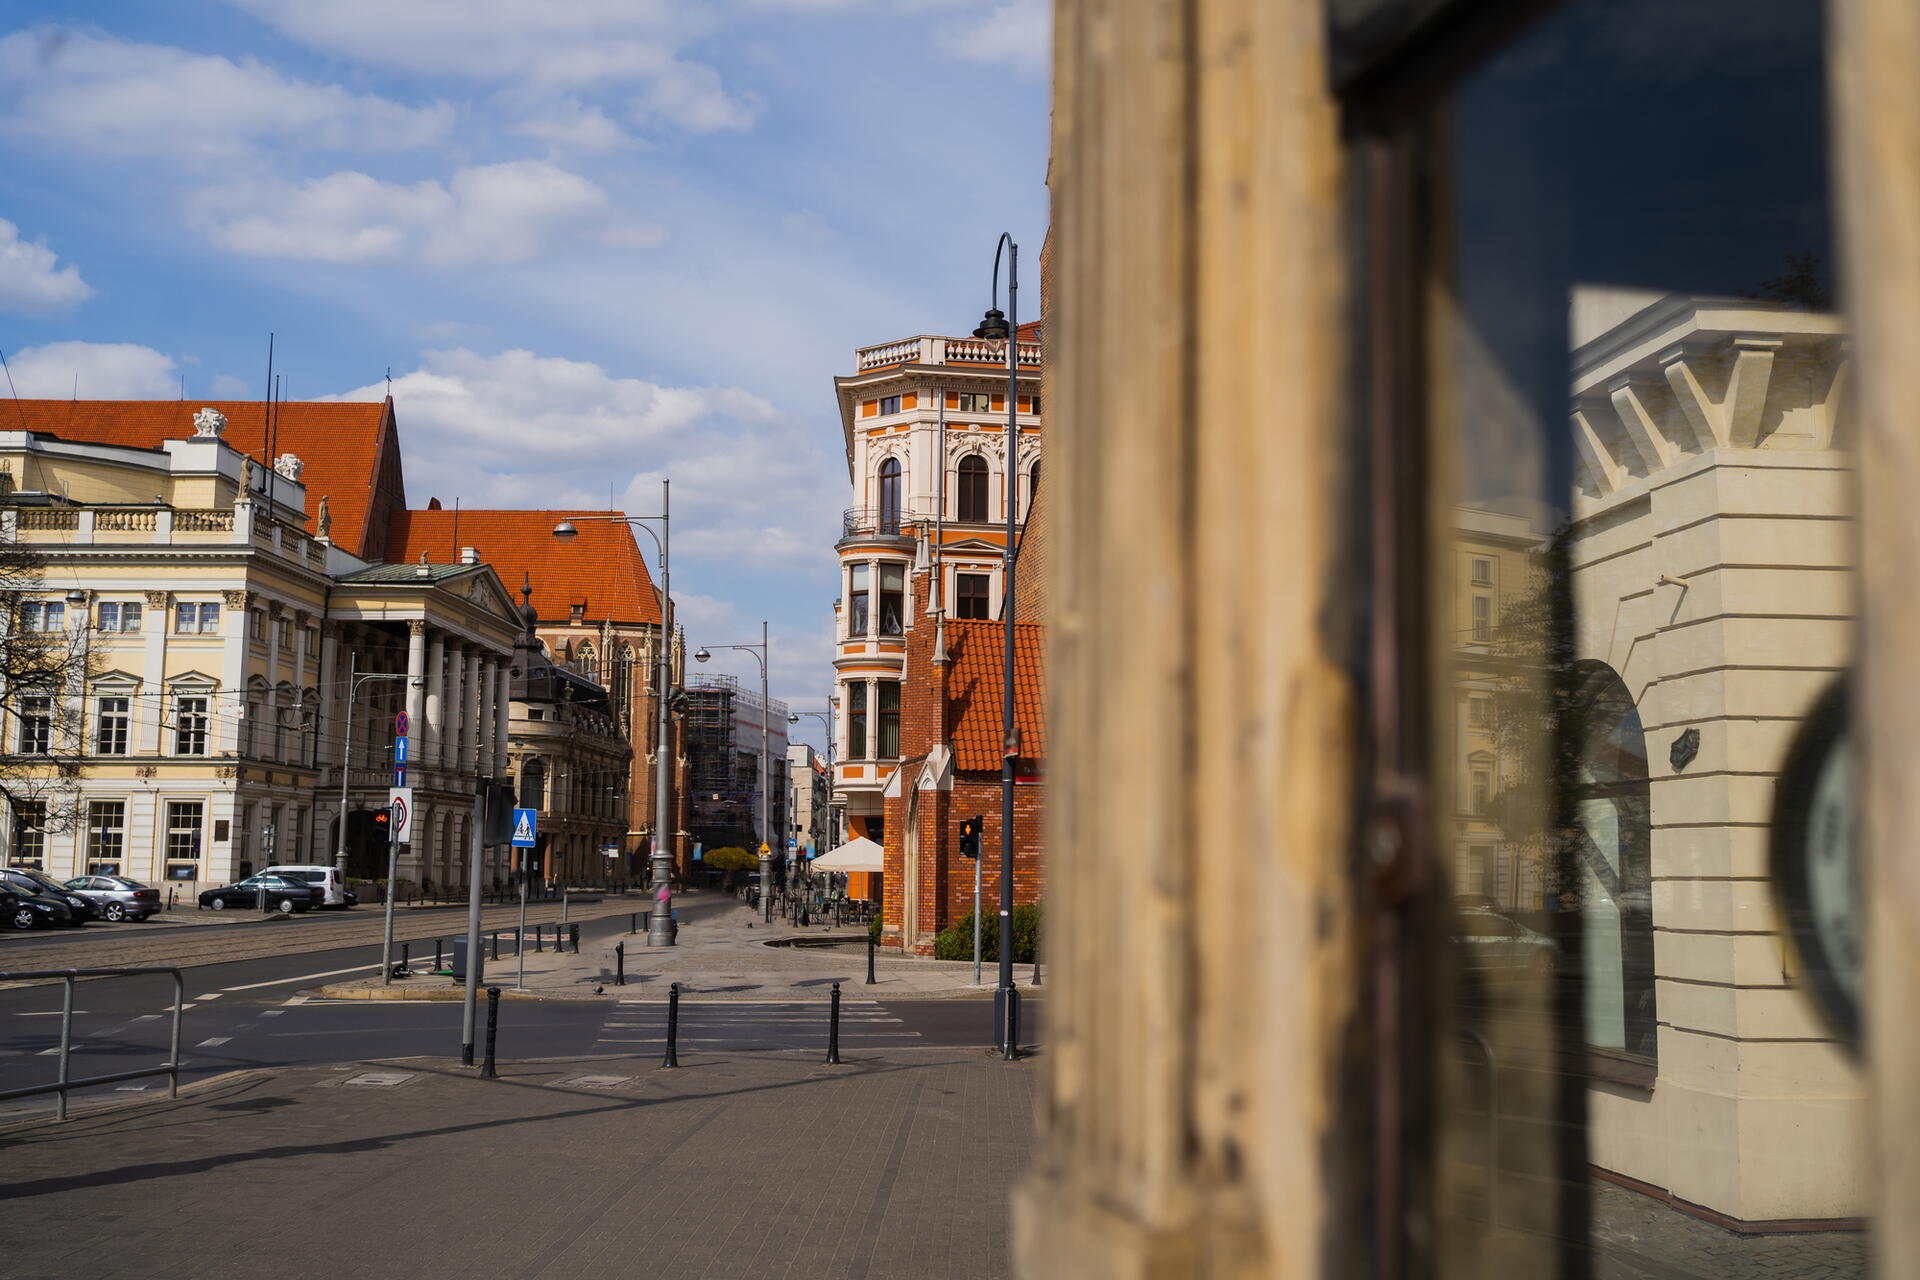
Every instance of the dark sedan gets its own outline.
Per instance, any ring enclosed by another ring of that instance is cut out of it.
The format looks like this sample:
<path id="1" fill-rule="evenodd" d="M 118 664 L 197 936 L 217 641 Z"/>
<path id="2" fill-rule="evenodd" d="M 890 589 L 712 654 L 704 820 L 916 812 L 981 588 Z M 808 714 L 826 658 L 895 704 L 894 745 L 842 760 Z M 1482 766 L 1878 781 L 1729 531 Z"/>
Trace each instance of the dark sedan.
<path id="1" fill-rule="evenodd" d="M 64 903 L 45 895 L 27 894 L 8 884 L 0 884 L 0 922 L 13 929 L 22 930 L 73 923 L 71 913 Z"/>
<path id="2" fill-rule="evenodd" d="M 279 876 L 256 875 L 234 884 L 204 891 L 199 896 L 200 907 L 218 911 L 231 907 L 258 907 L 261 903 L 263 890 L 266 909 L 284 914 L 315 909 L 324 905 L 324 890 L 317 886 Z"/>
<path id="3" fill-rule="evenodd" d="M 65 905 L 69 917 L 59 922 L 78 926 L 97 917 L 95 905 L 86 898 L 66 888 L 63 884 L 37 869 L 22 867 L 0 868 L 0 886 L 20 895 L 46 898 Z"/>

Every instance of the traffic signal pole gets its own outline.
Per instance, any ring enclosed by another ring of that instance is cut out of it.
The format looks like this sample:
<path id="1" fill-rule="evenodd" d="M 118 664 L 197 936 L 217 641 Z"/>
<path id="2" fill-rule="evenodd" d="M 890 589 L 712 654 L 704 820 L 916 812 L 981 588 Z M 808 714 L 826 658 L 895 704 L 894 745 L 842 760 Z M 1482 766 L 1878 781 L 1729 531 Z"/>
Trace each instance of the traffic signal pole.
<path id="1" fill-rule="evenodd" d="M 981 927 L 982 869 L 981 860 L 976 854 L 973 860 L 975 868 L 973 891 L 973 982 L 977 987 L 982 981 L 982 950 Z"/>

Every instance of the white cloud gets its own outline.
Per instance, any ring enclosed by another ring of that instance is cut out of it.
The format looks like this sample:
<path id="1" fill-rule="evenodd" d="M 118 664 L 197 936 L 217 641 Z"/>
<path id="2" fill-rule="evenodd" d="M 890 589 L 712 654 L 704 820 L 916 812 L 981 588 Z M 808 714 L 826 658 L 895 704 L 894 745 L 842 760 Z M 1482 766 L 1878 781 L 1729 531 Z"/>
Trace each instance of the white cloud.
<path id="1" fill-rule="evenodd" d="M 233 0 L 236 4 L 293 38 L 368 65 L 418 74 L 526 84 L 556 91 L 615 86 L 641 86 L 638 102 L 643 113 L 695 131 L 748 127 L 758 111 L 757 103 L 728 94 L 712 67 L 681 59 L 679 49 L 715 24 L 718 7 L 663 0 L 412 0 L 396 6 L 389 0 Z"/>
<path id="2" fill-rule="evenodd" d="M 617 500 L 638 513 L 658 510 L 660 475 L 672 477 L 675 557 L 731 562 L 775 573 L 827 564 L 841 493 L 823 490 L 817 481 L 824 467 L 813 425 L 784 418 L 761 398 L 732 387 L 674 387 L 612 375 L 597 364 L 512 350 L 490 355 L 458 349 L 426 352 L 421 367 L 394 378 L 393 391 L 413 497 L 462 498 L 468 506 L 605 507 L 612 482 Z M 367 401 L 385 394 L 384 381 L 330 398 Z"/>
<path id="3" fill-rule="evenodd" d="M 575 98 L 568 98 L 532 109 L 513 129 L 516 134 L 536 138 L 557 151 L 585 153 L 603 152 L 629 145 L 634 141 L 598 107 L 588 107 Z"/>
<path id="4" fill-rule="evenodd" d="M 388 183 L 358 172 L 338 172 L 296 187 L 285 183 L 239 184 L 201 194 L 193 215 L 214 244 L 242 255 L 340 263 L 359 263 L 416 254 L 429 263 L 518 262 L 540 255 L 551 232 L 602 208 L 606 193 L 585 178 L 541 161 L 523 160 L 458 170 L 445 185 L 431 180 L 408 185 Z"/>
<path id="5" fill-rule="evenodd" d="M 1003 0 L 978 19 L 953 19 L 941 25 L 939 42 L 950 54 L 971 61 L 1008 65 L 1030 73 L 1044 73 L 1050 64 L 1052 24 L 1050 0 Z"/>
<path id="6" fill-rule="evenodd" d="M 9 132 L 84 151 L 126 157 L 159 157 L 196 162 L 227 162 L 252 155 L 259 146 L 273 144 L 329 149 L 391 150 L 418 147 L 440 140 L 452 123 L 454 111 L 443 103 L 417 108 L 333 86 L 294 79 L 249 58 L 236 62 L 223 57 L 57 29 L 37 29 L 0 37 L 0 98 L 7 110 L 0 123 Z"/>
<path id="7" fill-rule="evenodd" d="M 634 222 L 610 227 L 600 234 L 601 241 L 609 246 L 621 248 L 646 249 L 656 248 L 667 239 L 666 229 L 655 224 L 642 222 Z"/>
<path id="8" fill-rule="evenodd" d="M 92 296 L 94 290 L 84 282 L 75 266 L 56 267 L 57 257 L 41 240 L 22 241 L 13 223 L 0 218 L 0 309 L 31 313 L 50 311 L 71 305 Z"/>
<path id="9" fill-rule="evenodd" d="M 22 398 L 79 399 L 167 399 L 179 395 L 179 376 L 174 359 L 154 349 L 138 345 L 62 341 L 23 349 L 8 357 L 15 390 Z"/>

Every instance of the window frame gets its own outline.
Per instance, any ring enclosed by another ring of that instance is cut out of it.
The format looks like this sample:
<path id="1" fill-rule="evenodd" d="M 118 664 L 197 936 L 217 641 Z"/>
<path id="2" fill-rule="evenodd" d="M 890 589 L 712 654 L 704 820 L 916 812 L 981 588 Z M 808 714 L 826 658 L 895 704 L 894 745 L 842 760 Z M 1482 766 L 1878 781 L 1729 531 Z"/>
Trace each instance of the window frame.
<path id="1" fill-rule="evenodd" d="M 132 696 L 126 692 L 109 691 L 96 693 L 96 710 L 94 726 L 94 755 L 124 757 L 131 754 Z M 108 734 L 111 725 L 117 736 L 117 748 L 110 748 L 109 744 L 116 740 Z M 120 703 L 116 716 L 110 704 Z"/>
<path id="2" fill-rule="evenodd" d="M 983 455 L 976 451 L 963 456 L 956 465 L 955 520 L 962 523 L 985 523 L 990 521 L 990 469 Z"/>

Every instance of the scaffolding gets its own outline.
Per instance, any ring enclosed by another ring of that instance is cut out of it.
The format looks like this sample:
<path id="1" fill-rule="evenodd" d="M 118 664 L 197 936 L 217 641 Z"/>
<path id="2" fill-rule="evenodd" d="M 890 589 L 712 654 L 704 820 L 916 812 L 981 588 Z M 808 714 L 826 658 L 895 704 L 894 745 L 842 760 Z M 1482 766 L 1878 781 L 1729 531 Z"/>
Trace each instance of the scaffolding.
<path id="1" fill-rule="evenodd" d="M 734 739 L 735 700 L 740 693 L 737 678 L 727 675 L 706 675 L 685 689 L 684 749 L 688 759 L 691 827 L 695 837 L 710 845 L 716 837 L 750 826 L 748 815 L 752 792 L 740 790 Z"/>

